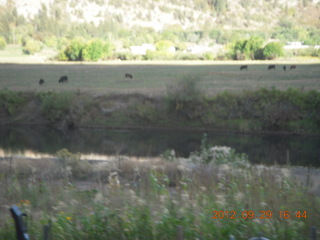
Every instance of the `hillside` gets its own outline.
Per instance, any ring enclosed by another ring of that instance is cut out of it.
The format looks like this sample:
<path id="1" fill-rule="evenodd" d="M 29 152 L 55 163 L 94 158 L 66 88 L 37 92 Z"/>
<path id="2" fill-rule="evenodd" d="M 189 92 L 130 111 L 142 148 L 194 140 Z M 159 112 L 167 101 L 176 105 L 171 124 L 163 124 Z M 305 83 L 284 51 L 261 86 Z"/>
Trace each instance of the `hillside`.
<path id="1" fill-rule="evenodd" d="M 36 15 L 45 13 L 52 17 L 68 19 L 72 22 L 83 23 L 83 22 L 92 23 L 98 25 L 103 22 L 114 21 L 127 28 L 132 28 L 133 26 L 150 27 L 157 31 L 164 29 L 167 25 L 175 25 L 179 26 L 184 30 L 188 29 L 201 30 L 221 26 L 226 29 L 257 29 L 272 28 L 278 25 L 285 20 L 319 27 L 320 7 L 320 0 L 164 0 L 162 1 L 156 0 L 61 0 L 9 0 L 16 6 L 18 14 L 23 16 L 28 20 L 33 19 Z M 5 5 L 7 0 L 0 0 L 0 5 Z"/>

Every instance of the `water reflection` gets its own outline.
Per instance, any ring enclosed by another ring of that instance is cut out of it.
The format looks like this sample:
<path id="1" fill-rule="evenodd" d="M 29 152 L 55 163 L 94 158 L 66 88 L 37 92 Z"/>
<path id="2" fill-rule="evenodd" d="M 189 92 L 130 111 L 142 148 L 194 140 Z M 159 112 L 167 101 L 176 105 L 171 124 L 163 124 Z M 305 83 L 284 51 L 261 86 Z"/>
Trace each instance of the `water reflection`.
<path id="1" fill-rule="evenodd" d="M 22 152 L 26 150 L 30 150 L 41 153 L 54 154 L 59 150 L 66 147 L 70 152 L 79 152 L 83 154 L 89 154 L 94 153 L 104 155 L 112 155 L 119 154 L 131 156 L 158 156 L 168 149 L 174 149 L 179 157 L 188 157 L 190 152 L 199 150 L 200 145 L 204 132 L 200 131 L 146 130 L 117 130 L 95 129 L 80 129 L 68 132 L 61 132 L 55 129 L 40 127 L 1 127 L 0 132 L 1 136 L 0 141 L 0 148 L 7 152 Z M 223 133 L 207 132 L 208 136 L 208 142 L 213 145 L 223 145 L 232 147 L 238 152 L 247 154 L 251 162 L 256 163 L 273 164 L 276 162 L 279 164 L 285 164 L 288 158 L 293 165 L 310 166 L 320 167 L 320 136 L 300 136 L 268 135 L 244 135 L 228 133 Z"/>

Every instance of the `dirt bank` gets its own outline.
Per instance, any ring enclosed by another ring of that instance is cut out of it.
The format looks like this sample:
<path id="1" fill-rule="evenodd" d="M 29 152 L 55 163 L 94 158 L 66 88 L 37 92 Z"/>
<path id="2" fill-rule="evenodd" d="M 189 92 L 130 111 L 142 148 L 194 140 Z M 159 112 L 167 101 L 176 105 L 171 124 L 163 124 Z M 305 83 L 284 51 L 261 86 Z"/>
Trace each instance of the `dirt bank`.
<path id="1" fill-rule="evenodd" d="M 46 125 L 61 129 L 70 129 L 82 127 L 105 128 L 164 128 L 187 129 L 224 130 L 240 132 L 262 132 L 306 134 L 320 134 L 320 93 L 315 91 L 306 92 L 294 90 L 285 91 L 261 89 L 256 91 L 233 94 L 226 92 L 210 97 L 194 96 L 190 98 L 178 95 L 152 97 L 140 94 L 113 94 L 94 96 L 85 93 L 73 92 L 56 93 L 51 91 L 40 93 L 22 93 L 6 91 L 0 92 L 0 103 L 2 107 L 0 111 L 0 125 Z"/>

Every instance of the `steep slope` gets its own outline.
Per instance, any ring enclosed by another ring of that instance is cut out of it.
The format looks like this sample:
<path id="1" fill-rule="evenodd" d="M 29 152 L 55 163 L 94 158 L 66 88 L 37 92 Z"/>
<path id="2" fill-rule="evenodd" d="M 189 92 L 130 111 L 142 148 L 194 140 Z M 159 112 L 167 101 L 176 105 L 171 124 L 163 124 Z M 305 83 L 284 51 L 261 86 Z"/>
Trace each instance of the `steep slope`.
<path id="1" fill-rule="evenodd" d="M 315 18 L 319 17 L 320 0 L 185 0 L 129 0 L 45 0 L 15 0 L 14 3 L 16 5 L 18 13 L 27 18 L 31 19 L 40 12 L 45 12 L 49 15 L 58 17 L 62 15 L 67 15 L 70 20 L 76 22 L 84 22 L 98 24 L 104 21 L 116 21 L 120 24 L 129 28 L 136 25 L 146 27 L 151 27 L 157 30 L 161 30 L 168 25 L 179 25 L 183 29 L 200 29 L 221 26 L 225 28 L 252 29 L 260 29 L 264 27 L 272 27 L 276 25 L 282 17 L 289 17 L 294 18 L 298 21 L 302 20 L 306 9 L 313 12 Z M 0 5 L 5 5 L 7 0 L 0 0 Z"/>

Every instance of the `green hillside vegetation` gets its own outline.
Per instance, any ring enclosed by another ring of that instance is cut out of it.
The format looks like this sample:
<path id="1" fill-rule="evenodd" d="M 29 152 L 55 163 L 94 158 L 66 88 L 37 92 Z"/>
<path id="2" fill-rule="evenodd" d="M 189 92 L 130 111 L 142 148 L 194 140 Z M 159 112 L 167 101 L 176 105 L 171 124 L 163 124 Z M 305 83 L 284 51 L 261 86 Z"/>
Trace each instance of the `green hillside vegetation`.
<path id="1" fill-rule="evenodd" d="M 280 3 L 276 0 L 272 1 L 262 0 L 258 2 L 263 6 L 255 6 L 252 1 L 240 1 L 239 7 L 231 0 L 189 0 L 188 3 L 177 0 L 171 0 L 166 6 L 158 1 L 149 1 L 139 0 L 125 4 L 121 1 L 109 1 L 108 6 L 117 9 L 131 7 L 126 14 L 128 15 L 102 12 L 106 5 L 103 1 L 75 1 L 56 0 L 48 5 L 42 5 L 38 13 L 29 18 L 19 15 L 15 1 L 9 0 L 4 6 L 0 6 L 0 48 L 4 49 L 7 44 L 18 44 L 22 46 L 24 54 L 34 54 L 45 48 L 51 48 L 57 51 L 57 60 L 82 61 L 93 61 L 119 58 L 123 60 L 138 59 L 150 60 L 155 59 L 176 59 L 181 60 L 206 59 L 210 60 L 219 59 L 268 59 L 288 54 L 303 55 L 319 57 L 319 49 L 315 49 L 283 53 L 281 49 L 270 46 L 265 49 L 269 39 L 277 39 L 281 45 L 289 41 L 299 41 L 312 46 L 320 43 L 320 24 L 318 20 L 320 12 L 320 6 L 309 0 L 303 0 L 296 6 L 292 6 L 287 3 Z M 129 50 L 129 46 L 149 43 L 159 46 L 165 42 L 177 49 L 176 54 L 167 54 L 165 49 L 157 47 L 157 51 L 150 53 L 143 57 L 139 56 L 132 56 Z M 128 27 L 125 17 L 153 22 L 158 18 L 164 18 L 168 15 L 172 16 L 179 24 L 167 24 L 160 31 L 138 24 Z M 226 46 L 217 52 L 199 55 L 183 52 L 191 44 L 214 46 L 218 44 Z M 80 3 L 84 5 L 93 4 L 100 9 L 96 17 L 100 17 L 101 21 L 97 24 L 85 21 L 85 12 L 79 9 Z M 183 12 L 183 5 L 191 6 Z M 67 11 L 68 7 L 73 9 L 71 13 Z"/>

